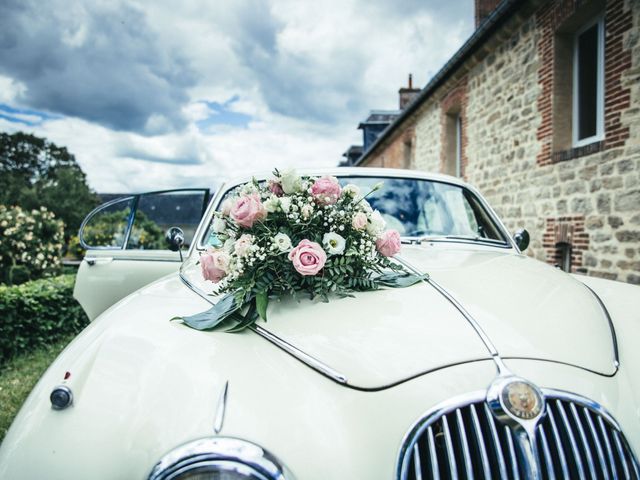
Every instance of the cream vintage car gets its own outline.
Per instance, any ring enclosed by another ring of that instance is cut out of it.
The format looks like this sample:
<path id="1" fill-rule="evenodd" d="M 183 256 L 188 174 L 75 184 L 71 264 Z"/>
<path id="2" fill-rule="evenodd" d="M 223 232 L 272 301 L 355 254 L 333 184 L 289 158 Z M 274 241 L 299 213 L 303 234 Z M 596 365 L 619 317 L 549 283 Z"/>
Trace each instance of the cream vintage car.
<path id="1" fill-rule="evenodd" d="M 240 334 L 195 331 L 170 318 L 202 311 L 217 301 L 196 263 L 199 253 L 217 239 L 209 232 L 212 214 L 229 190 L 249 179 L 223 185 L 208 207 L 195 234 L 184 234 L 190 246 L 182 263 L 178 252 L 147 247 L 132 215 L 146 198 L 129 197 L 125 229 L 89 251 L 80 268 L 75 294 L 93 321 L 48 369 L 24 405 L 0 449 L 0 479 L 244 479 L 267 480 L 509 478 L 639 478 L 640 418 L 640 290 L 636 286 L 569 274 L 522 254 L 527 240 L 523 231 L 512 238 L 490 207 L 472 187 L 451 177 L 385 169 L 341 169 L 329 172 L 343 180 L 365 186 L 384 179 L 386 185 L 370 201 L 403 236 L 402 252 L 395 258 L 412 272 L 429 273 L 429 279 L 408 288 L 371 291 L 325 303 L 306 300 L 271 302 L 267 320 Z"/>

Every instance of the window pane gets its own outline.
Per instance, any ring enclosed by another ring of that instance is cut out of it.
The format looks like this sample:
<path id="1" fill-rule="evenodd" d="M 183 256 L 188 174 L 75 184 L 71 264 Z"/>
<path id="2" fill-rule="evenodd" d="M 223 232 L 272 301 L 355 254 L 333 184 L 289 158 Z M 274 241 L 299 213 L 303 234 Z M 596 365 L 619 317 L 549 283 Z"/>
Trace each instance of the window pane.
<path id="1" fill-rule="evenodd" d="M 189 191 L 185 192 L 173 192 L 158 194 L 144 195 L 140 197 L 133 226 L 127 247 L 127 249 L 152 249 L 159 250 L 166 249 L 165 234 L 166 230 L 173 226 L 181 228 L 185 234 L 185 248 L 188 248 L 201 218 L 205 196 L 205 192 L 198 192 Z"/>
<path id="2" fill-rule="evenodd" d="M 133 197 L 128 197 L 114 204 L 104 207 L 93 215 L 82 229 L 81 236 L 84 243 L 89 247 L 114 248 L 121 248 L 123 247 L 129 218 L 133 201 Z"/>
<path id="3" fill-rule="evenodd" d="M 599 33 L 598 24 L 596 24 L 584 32 L 577 39 L 577 80 L 578 133 L 578 140 L 579 140 L 597 135 L 597 109 L 598 87 L 598 37 Z"/>

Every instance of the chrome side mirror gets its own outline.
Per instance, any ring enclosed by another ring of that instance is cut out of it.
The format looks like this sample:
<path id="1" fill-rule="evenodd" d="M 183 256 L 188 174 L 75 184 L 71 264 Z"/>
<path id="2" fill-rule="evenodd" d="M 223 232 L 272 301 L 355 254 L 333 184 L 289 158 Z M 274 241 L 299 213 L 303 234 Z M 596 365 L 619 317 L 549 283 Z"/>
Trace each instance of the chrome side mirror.
<path id="1" fill-rule="evenodd" d="M 530 236 L 527 230 L 523 228 L 519 228 L 513 236 L 513 240 L 521 251 L 525 251 L 529 244 L 530 240 Z"/>
<path id="2" fill-rule="evenodd" d="M 168 248 L 172 251 L 179 251 L 181 260 L 182 262 L 182 256 L 181 247 L 185 244 L 185 239 L 183 230 L 178 227 L 172 227 L 167 230 L 165 235 L 165 239 L 168 245 Z"/>

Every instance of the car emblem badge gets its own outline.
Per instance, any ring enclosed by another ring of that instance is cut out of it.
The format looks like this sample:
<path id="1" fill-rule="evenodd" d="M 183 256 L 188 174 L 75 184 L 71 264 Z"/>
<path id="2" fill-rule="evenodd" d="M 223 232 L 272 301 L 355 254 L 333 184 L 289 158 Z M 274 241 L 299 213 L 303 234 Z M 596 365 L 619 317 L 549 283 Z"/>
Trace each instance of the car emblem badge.
<path id="1" fill-rule="evenodd" d="M 515 380 L 503 386 L 501 394 L 501 402 L 506 410 L 517 418 L 524 420 L 532 420 L 539 416 L 542 411 L 543 401 L 538 389 L 526 382 L 519 380 Z"/>
<path id="2" fill-rule="evenodd" d="M 505 375 L 497 378 L 488 389 L 487 396 L 487 402 L 496 417 L 504 423 L 510 424 L 533 425 L 541 418 L 544 411 L 545 403 L 544 398 L 539 388 L 531 382 L 518 376 L 510 375 Z"/>

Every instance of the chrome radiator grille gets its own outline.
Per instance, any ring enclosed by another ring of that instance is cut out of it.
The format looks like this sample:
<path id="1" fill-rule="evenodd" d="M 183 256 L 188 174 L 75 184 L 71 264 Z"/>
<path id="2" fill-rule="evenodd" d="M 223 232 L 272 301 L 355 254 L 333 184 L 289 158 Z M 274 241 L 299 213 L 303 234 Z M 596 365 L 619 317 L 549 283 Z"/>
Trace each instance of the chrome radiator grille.
<path id="1" fill-rule="evenodd" d="M 449 479 L 458 478 L 497 479 L 523 479 L 529 476 L 525 462 L 521 461 L 515 435 L 511 428 L 497 421 L 482 397 L 434 411 L 415 426 L 404 444 L 399 461 L 399 477 L 403 480 Z M 603 408 L 587 399 L 562 392 L 545 390 L 546 412 L 536 429 L 537 462 L 543 479 L 614 479 L 623 478 L 640 479 L 637 461 L 616 422 Z"/>

